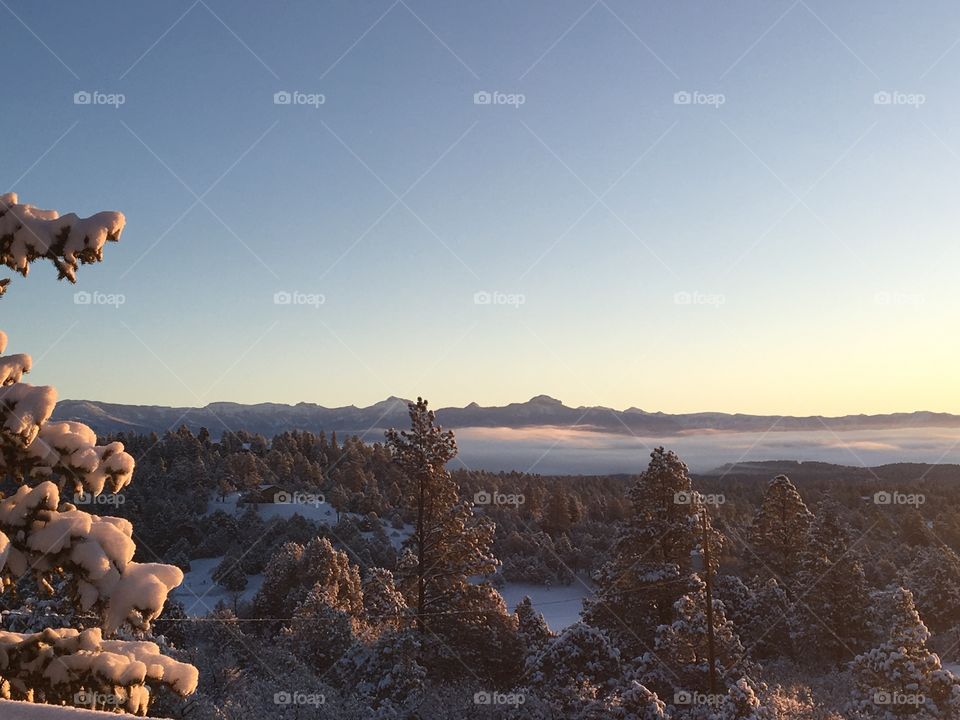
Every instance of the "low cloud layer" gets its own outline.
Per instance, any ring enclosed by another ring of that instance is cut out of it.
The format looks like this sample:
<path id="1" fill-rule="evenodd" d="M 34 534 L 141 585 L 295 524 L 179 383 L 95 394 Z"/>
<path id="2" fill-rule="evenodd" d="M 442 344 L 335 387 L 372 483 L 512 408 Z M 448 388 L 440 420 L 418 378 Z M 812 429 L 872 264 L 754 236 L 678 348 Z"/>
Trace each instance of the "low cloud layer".
<path id="1" fill-rule="evenodd" d="M 632 436 L 553 427 L 536 427 L 519 429 L 474 427 L 457 429 L 460 458 L 467 467 L 494 470 L 517 470 L 553 474 L 633 473 L 642 469 L 652 448 L 662 445 L 679 453 L 693 471 L 704 472 L 725 464 L 741 461 L 782 460 L 821 461 L 845 465 L 870 466 L 896 462 L 960 463 L 960 428 L 934 428 L 836 432 L 826 431 L 772 431 L 765 433 L 696 433 L 661 438 Z"/>

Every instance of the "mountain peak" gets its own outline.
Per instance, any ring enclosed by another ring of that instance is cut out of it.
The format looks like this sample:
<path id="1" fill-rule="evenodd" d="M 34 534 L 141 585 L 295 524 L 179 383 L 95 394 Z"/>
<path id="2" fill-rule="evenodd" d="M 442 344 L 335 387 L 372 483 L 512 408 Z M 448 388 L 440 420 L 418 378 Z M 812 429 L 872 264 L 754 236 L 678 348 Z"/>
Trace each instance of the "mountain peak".
<path id="1" fill-rule="evenodd" d="M 548 395 L 542 394 L 529 399 L 528 404 L 532 404 L 550 406 L 563 406 L 562 402 Z"/>
<path id="2" fill-rule="evenodd" d="M 391 408 L 397 406 L 405 409 L 410 402 L 409 400 L 391 395 L 386 399 L 373 404 L 367 409 L 375 409 L 379 410 Z"/>

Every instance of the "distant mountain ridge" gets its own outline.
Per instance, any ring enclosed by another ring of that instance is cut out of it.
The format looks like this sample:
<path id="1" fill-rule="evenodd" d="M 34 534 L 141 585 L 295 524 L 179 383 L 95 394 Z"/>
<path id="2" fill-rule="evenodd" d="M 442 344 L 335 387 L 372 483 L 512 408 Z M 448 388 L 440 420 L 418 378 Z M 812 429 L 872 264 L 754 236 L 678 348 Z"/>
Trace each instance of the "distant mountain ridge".
<path id="1" fill-rule="evenodd" d="M 437 410 L 438 421 L 448 428 L 483 427 L 525 428 L 540 426 L 554 426 L 626 435 L 665 436 L 712 432 L 814 431 L 873 430 L 936 427 L 960 427 L 960 416 L 947 413 L 919 412 L 870 415 L 785 417 L 709 412 L 678 414 L 645 411 L 634 407 L 622 411 L 600 406 L 572 408 L 547 395 L 539 395 L 526 402 L 487 407 L 472 403 L 464 407 L 448 407 Z M 216 436 L 227 430 L 245 430 L 269 436 L 294 429 L 357 434 L 376 433 L 390 427 L 404 427 L 407 423 L 407 400 L 392 396 L 369 407 L 359 408 L 353 405 L 333 408 L 303 402 L 293 405 L 276 403 L 246 404 L 217 401 L 200 408 L 131 405 L 79 400 L 62 400 L 55 406 L 54 419 L 83 421 L 99 433 L 131 432 L 160 433 L 184 425 L 195 431 L 204 426 Z"/>

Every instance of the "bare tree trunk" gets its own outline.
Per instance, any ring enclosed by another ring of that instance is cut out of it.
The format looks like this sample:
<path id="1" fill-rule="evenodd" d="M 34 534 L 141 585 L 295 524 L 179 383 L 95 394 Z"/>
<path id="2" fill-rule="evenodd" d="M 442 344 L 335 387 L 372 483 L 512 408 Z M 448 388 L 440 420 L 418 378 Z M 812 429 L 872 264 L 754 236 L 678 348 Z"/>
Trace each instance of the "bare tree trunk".
<path id="1" fill-rule="evenodd" d="M 710 692 L 713 696 L 717 693 L 716 662 L 712 599 L 712 572 L 710 555 L 707 508 L 702 506 L 701 511 L 706 587 L 706 608 L 709 668 L 709 682 Z"/>
<path id="2" fill-rule="evenodd" d="M 424 489 L 424 481 L 421 476 L 419 484 L 418 513 L 417 528 L 418 562 L 417 566 L 418 578 L 417 623 L 418 630 L 421 634 L 425 633 L 424 613 L 425 605 L 425 565 L 424 512 L 425 508 Z"/>

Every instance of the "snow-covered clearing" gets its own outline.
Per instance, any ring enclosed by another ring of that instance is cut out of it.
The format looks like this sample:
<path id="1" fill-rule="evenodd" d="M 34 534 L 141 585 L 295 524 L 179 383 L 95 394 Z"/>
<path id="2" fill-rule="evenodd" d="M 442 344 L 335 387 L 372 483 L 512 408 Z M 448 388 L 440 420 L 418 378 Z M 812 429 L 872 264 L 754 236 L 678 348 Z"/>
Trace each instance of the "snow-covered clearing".
<path id="1" fill-rule="evenodd" d="M 526 583 L 507 583 L 500 589 L 509 609 L 513 611 L 525 595 L 529 596 L 535 609 L 542 613 L 552 631 L 559 631 L 577 622 L 584 598 L 589 596 L 593 593 L 578 580 L 568 586 L 548 586 Z"/>
<path id="2" fill-rule="evenodd" d="M 114 713 L 110 713 L 57 706 L 5 700 L 0 700 L 0 717 L 4 720 L 106 720 L 119 717 Z M 148 717 L 143 720 L 150 720 Z"/>
<path id="3" fill-rule="evenodd" d="M 247 587 L 238 594 L 227 590 L 212 579 L 212 575 L 224 558 L 220 557 L 191 560 L 191 570 L 184 574 L 184 583 L 173 592 L 174 597 L 182 603 L 186 615 L 190 617 L 208 616 L 221 600 L 227 607 L 233 607 L 235 602 L 249 602 L 263 584 L 264 576 L 260 574 L 247 576 Z"/>
<path id="4" fill-rule="evenodd" d="M 183 605 L 187 615 L 193 617 L 206 616 L 221 601 L 231 608 L 236 598 L 239 602 L 249 602 L 263 584 L 263 575 L 248 576 L 248 586 L 238 595 L 225 590 L 212 579 L 212 574 L 224 557 L 192 560 L 190 572 L 185 574 L 183 585 L 175 590 L 174 595 Z M 525 596 L 529 596 L 535 608 L 541 612 L 552 630 L 561 630 L 578 621 L 583 600 L 592 592 L 579 580 L 568 586 L 546 586 L 528 583 L 506 583 L 500 590 L 511 612 Z M 336 508 L 324 501 L 247 504 L 240 503 L 240 493 L 230 493 L 222 501 L 219 495 L 209 500 L 207 514 L 219 511 L 235 517 L 242 515 L 249 506 L 255 508 L 259 516 L 267 521 L 277 518 L 289 519 L 298 514 L 307 519 L 322 525 L 334 526 L 337 522 Z M 399 549 L 413 531 L 413 525 L 405 525 L 403 529 L 396 529 L 384 521 L 384 529 L 394 548 Z M 363 537 L 372 538 L 373 532 L 364 532 Z M 349 514 L 359 521 L 363 516 Z"/>

